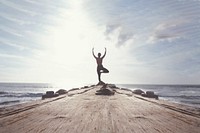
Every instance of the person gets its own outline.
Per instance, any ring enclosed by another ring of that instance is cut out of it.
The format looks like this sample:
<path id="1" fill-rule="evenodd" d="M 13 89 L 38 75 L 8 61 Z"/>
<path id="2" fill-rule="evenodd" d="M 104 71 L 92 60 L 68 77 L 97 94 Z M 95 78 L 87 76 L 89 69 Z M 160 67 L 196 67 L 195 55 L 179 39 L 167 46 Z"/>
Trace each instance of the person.
<path id="1" fill-rule="evenodd" d="M 98 78 L 99 82 L 103 82 L 101 80 L 101 73 L 109 73 L 109 71 L 105 68 L 104 68 L 102 64 L 103 60 L 104 56 L 105 57 L 107 49 L 106 51 L 106 47 L 105 50 L 104 54 L 101 58 L 101 53 L 98 53 L 98 57 L 96 57 L 94 53 L 94 49 L 93 47 L 92 52 L 93 55 L 96 60 L 97 66 L 97 70 Z"/>

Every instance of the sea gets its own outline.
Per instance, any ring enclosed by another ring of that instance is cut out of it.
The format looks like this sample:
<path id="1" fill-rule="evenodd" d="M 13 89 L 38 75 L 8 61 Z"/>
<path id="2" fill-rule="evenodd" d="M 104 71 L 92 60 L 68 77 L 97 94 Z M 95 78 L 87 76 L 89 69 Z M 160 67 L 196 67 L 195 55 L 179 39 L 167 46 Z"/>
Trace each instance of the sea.
<path id="1" fill-rule="evenodd" d="M 56 91 L 60 89 L 64 89 L 68 90 L 72 88 L 72 86 L 59 86 L 54 84 L 46 83 L 0 83 L 0 108 L 2 107 L 14 105 L 24 103 L 41 99 L 42 95 L 46 93 L 46 91 Z M 194 106 L 200 108 L 200 85 L 156 85 L 128 84 L 116 84 L 116 87 L 132 89 L 130 90 L 140 89 L 144 91 L 154 91 L 159 97 L 159 99 L 161 99 L 177 103 L 184 104 L 191 106 Z M 83 87 L 81 86 L 74 86 L 74 88 L 79 87 Z M 91 84 L 86 84 L 89 85 Z"/>
<path id="2" fill-rule="evenodd" d="M 73 86 L 71 85 L 63 85 L 48 83 L 2 83 L 1 81 L 0 86 L 0 108 L 2 107 L 14 105 L 28 102 L 32 101 L 39 100 L 43 97 L 41 96 L 47 92 L 45 91 L 53 91 L 55 92 L 59 90 L 60 89 L 70 90 L 69 89 L 80 87 L 78 86 L 71 87 Z"/>
<path id="3" fill-rule="evenodd" d="M 119 84 L 116 86 L 123 88 L 127 88 L 133 90 L 140 89 L 146 92 L 147 91 L 152 91 L 159 96 L 159 99 L 161 99 L 173 102 L 187 105 L 192 106 L 199 108 L 200 108 L 200 85 L 158 85 L 136 84 Z"/>

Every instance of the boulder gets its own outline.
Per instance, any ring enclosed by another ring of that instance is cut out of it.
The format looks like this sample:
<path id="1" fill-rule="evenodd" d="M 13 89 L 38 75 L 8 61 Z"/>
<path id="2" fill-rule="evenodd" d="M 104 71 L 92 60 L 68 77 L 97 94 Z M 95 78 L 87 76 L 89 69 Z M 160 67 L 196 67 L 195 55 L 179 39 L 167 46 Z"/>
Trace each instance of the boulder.
<path id="1" fill-rule="evenodd" d="M 121 90 L 130 91 L 132 91 L 130 89 L 126 88 L 121 88 Z"/>
<path id="2" fill-rule="evenodd" d="M 146 91 L 146 93 L 143 93 L 140 95 L 145 97 L 158 99 L 158 95 L 155 95 L 153 91 Z"/>
<path id="3" fill-rule="evenodd" d="M 107 89 L 103 89 L 97 90 L 95 94 L 98 95 L 114 95 L 115 92 L 111 90 L 106 88 Z"/>
<path id="4" fill-rule="evenodd" d="M 147 94 L 146 93 L 142 93 L 141 96 L 146 97 L 147 97 Z"/>
<path id="5" fill-rule="evenodd" d="M 84 86 L 79 89 L 86 89 L 90 87 L 88 86 Z"/>
<path id="6" fill-rule="evenodd" d="M 149 97 L 153 97 L 154 96 L 154 92 L 152 91 L 146 91 L 147 96 Z"/>
<path id="7" fill-rule="evenodd" d="M 103 90 L 101 89 L 106 89 L 107 88 L 107 84 L 105 84 L 99 89 Z"/>
<path id="8" fill-rule="evenodd" d="M 114 88 L 117 89 L 121 89 L 118 87 Z"/>
<path id="9" fill-rule="evenodd" d="M 47 91 L 46 94 L 42 95 L 42 99 L 56 97 L 60 95 L 58 93 L 54 93 L 54 91 Z"/>
<path id="10" fill-rule="evenodd" d="M 114 84 L 109 84 L 107 85 L 111 88 L 116 88 L 116 85 Z"/>
<path id="11" fill-rule="evenodd" d="M 71 91 L 79 90 L 79 88 L 73 88 L 68 91 L 68 92 Z"/>
<path id="12" fill-rule="evenodd" d="M 63 89 L 59 89 L 56 93 L 58 93 L 60 95 L 68 93 L 67 91 Z"/>
<path id="13" fill-rule="evenodd" d="M 132 92 L 135 94 L 141 95 L 141 94 L 145 92 L 140 89 L 137 89 Z"/>
<path id="14" fill-rule="evenodd" d="M 96 85 L 103 85 L 106 84 L 102 81 L 101 81 Z"/>
<path id="15" fill-rule="evenodd" d="M 46 95 L 54 95 L 54 91 L 46 91 Z"/>
<path id="16" fill-rule="evenodd" d="M 95 85 L 91 85 L 90 87 L 95 87 Z"/>
<path id="17" fill-rule="evenodd" d="M 89 86 L 84 86 L 84 88 L 89 88 Z"/>

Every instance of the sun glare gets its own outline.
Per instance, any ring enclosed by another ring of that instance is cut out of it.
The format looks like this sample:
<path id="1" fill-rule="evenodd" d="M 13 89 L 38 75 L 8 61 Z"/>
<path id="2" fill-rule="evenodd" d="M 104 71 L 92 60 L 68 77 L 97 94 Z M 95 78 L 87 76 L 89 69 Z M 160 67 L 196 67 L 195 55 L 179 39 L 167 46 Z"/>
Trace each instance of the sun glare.
<path id="1" fill-rule="evenodd" d="M 91 82 L 96 81 L 95 75 L 95 71 L 96 67 L 93 58 L 91 54 L 91 48 L 95 47 L 96 52 L 103 52 L 104 48 L 108 43 L 104 36 L 104 29 L 95 25 L 87 16 L 81 8 L 80 3 L 72 4 L 73 6 L 68 10 L 63 11 L 60 15 L 62 17 L 62 21 L 58 21 L 55 26 L 48 29 L 48 36 L 41 38 L 42 43 L 46 46 L 43 52 L 40 56 L 40 60 L 44 65 L 39 66 L 45 66 L 45 68 L 41 68 L 41 70 L 45 70 L 47 74 L 50 72 L 57 76 L 55 78 L 51 77 L 45 77 L 51 80 L 55 81 L 55 79 L 63 82 L 68 81 L 72 82 L 76 81 L 76 78 L 81 78 L 85 75 L 89 73 L 86 72 L 94 68 L 94 74 L 89 76 L 95 79 L 91 80 L 92 79 L 85 80 L 85 82 Z M 44 74 L 44 71 L 40 72 Z M 46 67 L 48 63 L 48 67 Z"/>

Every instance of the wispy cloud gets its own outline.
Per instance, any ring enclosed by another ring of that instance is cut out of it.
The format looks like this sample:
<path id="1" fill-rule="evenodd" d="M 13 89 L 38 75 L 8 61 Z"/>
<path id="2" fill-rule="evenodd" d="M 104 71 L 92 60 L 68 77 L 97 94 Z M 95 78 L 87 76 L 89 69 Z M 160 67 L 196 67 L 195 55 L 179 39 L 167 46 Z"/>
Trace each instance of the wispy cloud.
<path id="1" fill-rule="evenodd" d="M 31 48 L 29 48 L 26 46 L 25 46 L 18 44 L 17 43 L 10 40 L 8 40 L 4 38 L 0 37 L 0 41 L 1 45 L 9 45 L 9 46 L 18 48 L 20 50 L 26 50 L 24 49 L 29 50 L 31 50 Z"/>
<path id="2" fill-rule="evenodd" d="M 25 9 L 22 5 L 18 4 L 16 4 L 13 2 L 7 1 L 9 0 L 1 0 L 0 3 L 11 8 L 12 8 L 16 10 L 27 14 L 33 16 L 37 15 L 38 13 Z"/>
<path id="3" fill-rule="evenodd" d="M 165 21 L 157 25 L 147 41 L 147 42 L 154 43 L 158 41 L 166 41 L 164 40 L 171 41 L 177 39 L 178 39 L 185 36 L 186 31 L 184 31 L 185 27 L 186 27 L 188 22 L 186 20 L 182 20 L 178 19 L 177 20 L 167 21 Z"/>
<path id="4" fill-rule="evenodd" d="M 117 33 L 117 37 L 116 46 L 121 46 L 127 44 L 125 43 L 131 40 L 134 39 L 134 36 L 132 32 L 126 32 L 128 31 L 124 30 L 124 27 L 122 27 L 119 25 L 107 25 L 106 27 L 105 34 L 107 39 L 109 40 L 111 35 L 115 34 L 116 31 Z"/>
<path id="5" fill-rule="evenodd" d="M 6 32 L 15 36 L 22 37 L 24 36 L 18 32 L 20 31 L 17 31 L 11 28 L 1 25 L 0 26 L 0 30 L 3 30 L 1 31 Z"/>
<path id="6" fill-rule="evenodd" d="M 3 12 L 0 12 L 0 17 L 8 20 L 14 23 L 17 23 L 19 25 L 28 25 L 33 24 L 35 23 L 30 21 L 24 20 L 22 20 L 13 15 Z"/>
<path id="7" fill-rule="evenodd" d="M 0 54 L 0 57 L 7 58 L 20 59 L 24 59 L 26 57 L 14 55 L 6 54 Z"/>
<path id="8" fill-rule="evenodd" d="M 104 25 L 106 27 L 105 32 L 106 38 L 108 38 L 118 30 L 119 34 L 116 34 L 118 41 L 115 45 L 120 46 L 125 45 L 127 41 L 135 39 L 134 36 L 140 36 L 144 40 L 146 40 L 141 43 L 154 43 L 160 41 L 170 41 L 174 40 L 179 39 L 186 36 L 192 33 L 188 30 L 192 28 L 192 23 L 196 20 L 198 20 L 197 12 L 200 11 L 198 7 L 199 3 L 195 2 L 183 1 L 162 1 L 164 0 L 147 1 L 143 0 L 139 1 L 131 1 L 127 0 L 121 1 L 94 1 L 88 0 L 84 6 L 84 7 L 89 13 L 93 20 L 100 25 Z M 193 21 L 189 26 L 187 21 Z"/>

